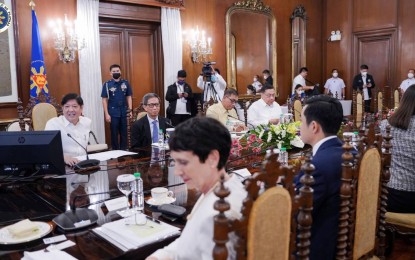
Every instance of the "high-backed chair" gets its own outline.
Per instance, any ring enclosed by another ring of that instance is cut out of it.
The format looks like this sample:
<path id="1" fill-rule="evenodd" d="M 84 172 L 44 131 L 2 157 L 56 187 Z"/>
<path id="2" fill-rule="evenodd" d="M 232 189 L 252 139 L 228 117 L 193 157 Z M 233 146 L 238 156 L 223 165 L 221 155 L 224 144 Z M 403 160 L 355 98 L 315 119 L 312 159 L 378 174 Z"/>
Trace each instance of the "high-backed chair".
<path id="1" fill-rule="evenodd" d="M 384 107 L 383 105 L 384 101 L 383 92 L 381 91 L 380 90 L 377 94 L 377 111 L 383 111 L 383 107 Z"/>
<path id="2" fill-rule="evenodd" d="M 231 220 L 226 217 L 225 213 L 230 207 L 225 199 L 231 192 L 224 187 L 222 178 L 221 184 L 214 192 L 220 198 L 213 207 L 220 212 L 214 219 L 214 238 L 215 246 L 213 252 L 213 259 L 227 259 L 228 251 L 226 244 L 229 239 L 228 234 L 232 232 L 236 235 L 235 248 L 237 259 L 308 259 L 311 233 L 313 192 L 311 185 L 315 182 L 311 174 L 314 170 L 314 166 L 310 162 L 310 158 L 306 157 L 306 163 L 301 167 L 305 173 L 301 180 L 303 185 L 298 195 L 295 195 L 293 181 L 295 170 L 290 166 L 281 166 L 277 160 L 278 155 L 271 153 L 263 163 L 262 171 L 255 174 L 244 183 L 247 191 L 247 196 L 243 202 L 241 212 L 242 218 Z M 278 181 L 283 185 L 277 185 Z"/>
<path id="3" fill-rule="evenodd" d="M 131 148 L 131 127 L 134 122 L 142 118 L 142 117 L 146 116 L 147 113 L 144 109 L 142 102 L 141 102 L 139 106 L 131 111 L 127 111 L 128 113 L 127 112 L 128 116 L 131 112 L 132 114 L 132 116 L 127 118 L 127 142 L 128 148 Z"/>
<path id="4" fill-rule="evenodd" d="M 301 114 L 302 108 L 302 104 L 300 100 L 295 100 L 294 103 L 293 107 L 294 109 L 294 120 L 297 121 L 301 121 Z"/>
<path id="5" fill-rule="evenodd" d="M 359 90 L 355 91 L 353 91 L 353 118 L 354 124 L 356 128 L 360 128 L 360 127 L 362 124 L 364 112 L 364 106 L 363 93 Z"/>
<path id="6" fill-rule="evenodd" d="M 345 137 L 343 160 L 342 183 L 340 193 L 341 200 L 339 226 L 337 259 L 383 259 L 385 243 L 385 223 L 386 201 L 387 190 L 386 185 L 389 180 L 390 154 L 390 127 L 383 139 L 383 153 L 379 142 L 379 138 L 375 133 L 374 125 L 372 123 L 365 132 L 358 144 L 358 155 L 354 158 L 351 152 L 353 148 L 350 143 L 350 136 Z"/>
<path id="7" fill-rule="evenodd" d="M 6 131 L 22 131 L 20 125 L 19 120 L 17 120 L 12 122 L 6 127 Z M 33 130 L 29 124 L 27 123 L 25 123 L 25 131 L 29 131 Z"/>
<path id="8" fill-rule="evenodd" d="M 31 97 L 25 109 L 23 107 L 21 100 L 19 99 L 17 103 L 17 108 L 19 120 L 19 124 L 22 132 L 27 130 L 25 124 L 28 123 L 30 127 L 34 130 L 44 130 L 47 121 L 52 118 L 62 115 L 62 107 L 56 102 L 55 98 L 50 96 L 45 96 L 42 91 L 37 97 Z"/>
<path id="9" fill-rule="evenodd" d="M 397 88 L 393 91 L 394 103 L 394 108 L 400 107 L 399 106 L 399 105 L 401 97 L 401 92 L 399 88 Z"/>

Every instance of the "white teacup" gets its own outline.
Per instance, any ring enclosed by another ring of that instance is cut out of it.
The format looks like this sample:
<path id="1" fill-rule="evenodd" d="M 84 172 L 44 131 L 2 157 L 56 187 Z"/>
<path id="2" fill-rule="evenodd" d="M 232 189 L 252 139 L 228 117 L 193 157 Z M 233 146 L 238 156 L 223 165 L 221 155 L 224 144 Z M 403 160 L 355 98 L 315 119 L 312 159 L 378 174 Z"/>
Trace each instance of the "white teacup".
<path id="1" fill-rule="evenodd" d="M 161 187 L 158 187 L 151 189 L 151 195 L 153 200 L 158 201 L 165 201 L 174 197 L 174 195 L 172 191 L 170 191 L 166 188 Z"/>

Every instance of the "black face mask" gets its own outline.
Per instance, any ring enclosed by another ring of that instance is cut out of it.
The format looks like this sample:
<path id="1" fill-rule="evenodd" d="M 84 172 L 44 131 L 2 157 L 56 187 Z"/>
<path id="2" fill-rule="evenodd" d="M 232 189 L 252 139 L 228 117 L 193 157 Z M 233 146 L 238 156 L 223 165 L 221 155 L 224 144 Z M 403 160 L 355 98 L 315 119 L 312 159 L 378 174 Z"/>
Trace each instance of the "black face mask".
<path id="1" fill-rule="evenodd" d="M 121 73 L 113 73 L 112 76 L 114 79 L 119 79 L 121 77 Z"/>

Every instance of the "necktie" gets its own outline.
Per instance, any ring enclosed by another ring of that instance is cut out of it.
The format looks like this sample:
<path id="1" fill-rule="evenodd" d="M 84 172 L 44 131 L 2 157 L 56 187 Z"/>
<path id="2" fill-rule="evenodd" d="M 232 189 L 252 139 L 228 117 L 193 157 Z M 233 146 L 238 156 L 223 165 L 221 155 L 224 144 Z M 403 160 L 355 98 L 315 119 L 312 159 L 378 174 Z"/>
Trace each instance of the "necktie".
<path id="1" fill-rule="evenodd" d="M 158 122 L 159 121 L 155 120 L 152 122 L 153 126 L 153 135 L 152 139 L 153 143 L 158 143 Z"/>

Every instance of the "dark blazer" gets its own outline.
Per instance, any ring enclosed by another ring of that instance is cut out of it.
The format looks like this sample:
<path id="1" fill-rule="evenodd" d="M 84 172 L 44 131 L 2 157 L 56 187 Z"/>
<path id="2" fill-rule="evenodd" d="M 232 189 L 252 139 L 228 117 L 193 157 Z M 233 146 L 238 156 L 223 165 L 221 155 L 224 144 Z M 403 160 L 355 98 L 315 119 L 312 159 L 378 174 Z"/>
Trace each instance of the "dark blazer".
<path id="1" fill-rule="evenodd" d="M 151 128 L 148 119 L 147 115 L 134 122 L 131 128 L 131 148 L 139 148 L 149 146 L 152 144 L 151 132 Z M 166 128 L 171 128 L 173 127 L 170 122 L 170 120 L 160 116 L 158 118 L 159 122 L 159 126 L 163 131 L 163 133 L 166 133 Z"/>
<path id="2" fill-rule="evenodd" d="M 339 218 L 340 204 L 340 197 L 339 193 L 341 184 L 342 160 L 341 156 L 343 152 L 342 143 L 338 138 L 334 138 L 323 143 L 317 151 L 311 162 L 315 167 L 316 170 L 312 174 L 315 182 L 312 187 L 314 191 L 313 196 L 312 228 L 311 233 L 310 260 L 330 260 L 335 259 Z M 301 187 L 300 179 L 303 174 L 302 172 L 296 177 L 296 183 L 297 189 Z"/>
<path id="3" fill-rule="evenodd" d="M 361 74 L 359 74 L 355 76 L 353 82 L 353 88 L 354 90 L 358 90 L 363 91 L 363 86 L 364 82 Z M 369 83 L 370 83 L 373 85 L 369 88 L 368 86 L 368 94 L 370 98 L 371 96 L 371 88 L 373 88 L 375 87 L 375 83 L 373 78 L 372 75 L 368 74 L 367 74 L 366 78 L 366 82 Z"/>
<path id="4" fill-rule="evenodd" d="M 267 78 L 265 81 L 265 83 L 267 83 L 271 85 L 273 85 L 273 79 L 271 75 L 268 77 Z"/>
<path id="5" fill-rule="evenodd" d="M 168 113 L 166 114 L 175 114 L 176 106 L 177 101 L 179 98 L 177 91 L 177 87 L 176 82 L 169 86 L 168 87 L 165 98 L 169 103 Z M 185 83 L 184 86 L 184 92 L 189 94 L 187 98 L 184 98 L 187 100 L 186 107 L 186 111 L 190 113 L 191 113 L 191 104 L 190 100 L 194 97 L 193 96 L 192 90 L 189 84 Z"/>

